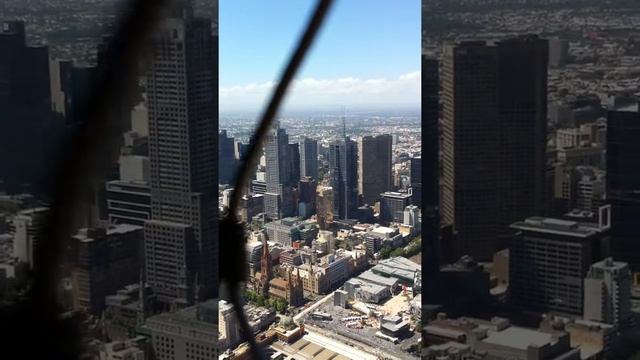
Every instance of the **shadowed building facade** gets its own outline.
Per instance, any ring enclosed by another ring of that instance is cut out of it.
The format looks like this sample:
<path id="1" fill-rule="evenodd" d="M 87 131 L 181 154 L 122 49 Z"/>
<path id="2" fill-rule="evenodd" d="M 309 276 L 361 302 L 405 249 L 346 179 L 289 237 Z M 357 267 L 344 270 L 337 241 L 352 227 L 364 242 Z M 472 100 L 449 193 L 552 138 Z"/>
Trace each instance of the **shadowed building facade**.
<path id="1" fill-rule="evenodd" d="M 392 184 L 391 178 L 392 158 L 392 136 L 388 134 L 373 136 L 364 136 L 358 140 L 358 193 L 362 196 L 362 200 L 364 204 L 374 205 L 380 198 L 380 194 L 391 190 Z"/>
<path id="2" fill-rule="evenodd" d="M 181 16 L 164 20 L 155 35 L 148 75 L 149 145 L 151 192 L 151 220 L 145 223 L 145 249 L 147 282 L 152 286 L 160 301 L 181 307 L 192 303 L 198 299 L 202 300 L 217 296 L 218 286 L 217 192 L 217 161 L 216 157 L 217 107 L 217 38 L 213 37 L 210 20 L 194 17 L 188 8 Z"/>
<path id="3" fill-rule="evenodd" d="M 513 231 L 508 226 L 517 220 L 544 213 L 547 91 L 547 73 L 548 49 L 547 42 L 534 36 L 523 36 L 498 42 L 469 41 L 445 47 L 442 76 L 443 100 L 442 187 L 441 200 L 442 224 L 453 226 L 455 239 L 451 250 L 455 258 L 468 254 L 481 261 L 490 260 L 494 252 L 505 247 Z"/>

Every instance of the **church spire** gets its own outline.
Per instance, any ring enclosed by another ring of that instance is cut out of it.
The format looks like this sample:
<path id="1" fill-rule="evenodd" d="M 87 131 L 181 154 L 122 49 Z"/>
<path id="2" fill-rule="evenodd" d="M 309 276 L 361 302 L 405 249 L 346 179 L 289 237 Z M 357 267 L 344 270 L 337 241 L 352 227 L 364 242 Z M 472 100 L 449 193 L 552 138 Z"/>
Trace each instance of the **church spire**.
<path id="1" fill-rule="evenodd" d="M 263 237 L 263 251 L 261 259 L 261 269 L 260 271 L 261 275 L 260 279 L 262 290 L 263 297 L 264 296 L 268 295 L 269 286 L 269 282 L 271 278 L 271 260 L 269 252 L 268 241 L 267 243 L 266 237 Z"/>

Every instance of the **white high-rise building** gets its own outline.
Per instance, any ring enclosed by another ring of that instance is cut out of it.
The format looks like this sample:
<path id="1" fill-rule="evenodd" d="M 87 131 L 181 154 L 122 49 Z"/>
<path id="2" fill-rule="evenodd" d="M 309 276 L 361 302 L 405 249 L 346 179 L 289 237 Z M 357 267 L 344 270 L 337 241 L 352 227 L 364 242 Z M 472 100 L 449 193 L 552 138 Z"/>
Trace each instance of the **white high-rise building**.
<path id="1" fill-rule="evenodd" d="M 632 318 L 631 307 L 631 273 L 627 263 L 614 261 L 610 257 L 604 260 L 593 264 L 590 269 L 584 281 L 584 318 L 588 320 L 597 321 L 614 325 L 618 327 L 623 327 L 627 325 Z"/>
<path id="2" fill-rule="evenodd" d="M 238 344 L 240 337 L 240 331 L 238 321 L 233 309 L 233 305 L 221 299 L 218 306 L 219 311 L 218 316 L 219 322 L 218 326 L 219 330 L 219 339 L 221 348 L 228 348 Z"/>
<path id="3" fill-rule="evenodd" d="M 13 243 L 13 255 L 23 262 L 28 263 L 32 269 L 37 261 L 37 256 L 40 233 L 44 221 L 49 211 L 45 206 L 37 208 L 20 211 L 13 219 L 14 236 Z"/>
<path id="4" fill-rule="evenodd" d="M 416 229 L 420 228 L 421 219 L 420 210 L 417 205 L 410 205 L 406 207 L 405 206 L 403 224 L 406 225 L 412 226 Z"/>

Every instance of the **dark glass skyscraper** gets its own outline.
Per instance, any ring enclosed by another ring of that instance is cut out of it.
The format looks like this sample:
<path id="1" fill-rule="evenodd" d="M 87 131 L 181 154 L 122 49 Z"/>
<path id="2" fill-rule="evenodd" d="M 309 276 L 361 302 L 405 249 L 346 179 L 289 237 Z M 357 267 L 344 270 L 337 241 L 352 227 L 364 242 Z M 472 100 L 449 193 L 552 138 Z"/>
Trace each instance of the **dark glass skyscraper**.
<path id="1" fill-rule="evenodd" d="M 607 135 L 607 183 L 607 198 L 611 208 L 611 248 L 613 257 L 618 261 L 628 262 L 633 272 L 640 273 L 640 228 L 637 223 L 640 218 L 640 165 L 640 115 L 637 105 L 631 109 L 612 111 L 608 112 Z"/>
<path id="2" fill-rule="evenodd" d="M 42 177 L 48 168 L 52 150 L 51 146 L 55 129 L 50 117 L 50 96 L 48 46 L 29 46 L 26 41 L 25 24 L 21 21 L 6 21 L 0 23 L 0 165 L 0 176 L 8 192 L 28 191 L 32 190 L 22 186 L 29 184 Z"/>
<path id="3" fill-rule="evenodd" d="M 300 180 L 301 176 L 301 159 L 300 148 L 298 143 L 292 143 L 288 144 L 289 148 L 289 165 L 291 169 L 290 171 L 291 175 L 291 182 L 295 184 Z"/>
<path id="4" fill-rule="evenodd" d="M 422 229 L 425 241 L 425 250 L 423 256 L 423 269 L 426 274 L 432 274 L 438 271 L 440 261 L 438 256 L 440 235 L 439 206 L 439 178 L 440 174 L 439 163 L 439 63 L 435 60 L 422 56 L 422 72 L 424 76 L 422 83 L 422 157 L 411 159 L 411 182 L 413 197 L 419 197 L 418 201 L 413 200 L 414 204 L 420 206 L 422 210 Z"/>
<path id="5" fill-rule="evenodd" d="M 417 206 L 422 207 L 422 156 L 416 156 L 411 158 L 410 159 L 410 186 L 412 190 L 412 204 Z"/>
<path id="6" fill-rule="evenodd" d="M 356 217 L 358 192 L 357 161 L 357 148 L 356 143 L 345 135 L 342 139 L 336 140 L 331 143 L 329 150 L 329 160 L 331 183 L 334 190 L 334 215 L 341 219 L 351 219 Z"/>
<path id="7" fill-rule="evenodd" d="M 145 223 L 145 249 L 147 282 L 151 284 L 160 301 L 183 306 L 197 299 L 202 300 L 217 296 L 218 284 L 217 192 L 217 161 L 216 157 L 217 105 L 217 38 L 213 37 L 210 20 L 193 17 L 188 10 L 183 15 L 164 20 L 155 34 L 150 65 L 148 73 L 149 149 L 151 177 L 151 220 Z"/>
<path id="8" fill-rule="evenodd" d="M 300 150 L 300 176 L 303 177 L 308 176 L 312 178 L 317 180 L 318 176 L 318 144 L 316 140 L 310 138 L 304 137 L 300 142 L 299 148 Z"/>
<path id="9" fill-rule="evenodd" d="M 219 161 L 218 172 L 218 176 L 219 184 L 232 184 L 236 163 L 235 158 L 234 138 L 228 136 L 226 130 L 221 130 L 218 137 L 218 157 Z"/>
<path id="10" fill-rule="evenodd" d="M 505 247 L 513 231 L 509 226 L 513 222 L 532 216 L 544 214 L 547 82 L 548 41 L 532 36 L 523 36 L 494 43 L 476 42 L 464 42 L 446 47 L 443 59 L 443 165 L 441 207 L 443 225 L 452 225 L 456 236 L 451 251 L 456 258 L 466 254 L 471 255 L 481 261 L 489 260 L 495 251 Z"/>
<path id="11" fill-rule="evenodd" d="M 392 162 L 392 136 L 388 134 L 373 136 L 365 136 L 359 139 L 358 144 L 358 192 L 362 195 L 363 203 L 371 205 L 380 200 L 380 194 L 391 190 L 392 184 L 391 174 Z"/>

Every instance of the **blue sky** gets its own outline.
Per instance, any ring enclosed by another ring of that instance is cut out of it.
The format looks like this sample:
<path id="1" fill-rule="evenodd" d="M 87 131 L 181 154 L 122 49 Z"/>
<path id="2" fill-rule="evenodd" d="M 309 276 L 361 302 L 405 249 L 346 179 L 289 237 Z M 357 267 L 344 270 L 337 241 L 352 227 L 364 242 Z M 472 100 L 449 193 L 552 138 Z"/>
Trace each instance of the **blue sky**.
<path id="1" fill-rule="evenodd" d="M 420 19 L 421 9 L 420 0 L 336 0 L 329 16 L 297 77 L 297 81 L 287 101 L 289 107 L 354 105 L 358 106 L 377 105 L 400 106 L 419 105 L 420 35 Z M 315 1 L 307 0 L 219 0 L 220 68 L 220 111 L 253 108 L 262 106 L 315 5 Z M 333 104 L 339 100 L 343 104 Z"/>

